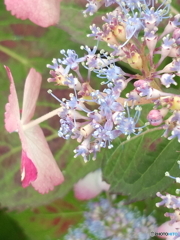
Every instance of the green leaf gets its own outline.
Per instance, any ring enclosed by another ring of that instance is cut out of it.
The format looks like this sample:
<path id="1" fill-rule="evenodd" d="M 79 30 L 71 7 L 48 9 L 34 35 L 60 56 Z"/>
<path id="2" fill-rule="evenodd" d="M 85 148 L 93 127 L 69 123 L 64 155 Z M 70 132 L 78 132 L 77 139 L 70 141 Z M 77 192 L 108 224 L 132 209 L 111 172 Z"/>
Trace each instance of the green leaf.
<path id="1" fill-rule="evenodd" d="M 165 172 L 168 171 L 172 174 L 170 175 L 178 176 L 179 172 L 177 161 L 180 157 L 180 153 L 178 152 L 179 146 L 177 139 L 174 139 L 170 141 L 162 137 L 164 130 L 157 130 L 152 128 L 145 131 L 139 136 L 132 137 L 130 140 L 121 142 L 116 141 L 113 150 L 105 152 L 105 155 L 103 165 L 103 176 L 106 181 L 111 184 L 111 192 L 120 194 L 124 195 L 128 195 L 128 201 L 136 201 L 144 199 L 155 196 L 158 191 L 163 191 L 173 182 L 172 179 L 165 177 Z M 151 107 L 147 105 L 144 108 L 144 117 L 151 108 Z M 142 120 L 143 123 L 146 120 Z"/>
<path id="2" fill-rule="evenodd" d="M 8 240 L 12 240 L 12 236 L 13 236 L 13 240 L 29 240 L 29 238 L 24 234 L 23 230 L 17 223 L 14 219 L 10 217 L 6 211 L 0 210 L 0 223 L 1 235 L 1 239 Z"/>
<path id="3" fill-rule="evenodd" d="M 11 212 L 7 214 L 16 221 L 23 230 L 30 240 L 60 240 L 62 236 L 66 233 L 69 227 L 78 223 L 83 220 L 83 212 L 85 208 L 85 204 L 79 201 L 73 197 L 73 193 L 68 194 L 64 199 L 60 199 L 55 201 L 49 205 L 38 207 L 40 208 L 28 209 L 22 212 Z"/>

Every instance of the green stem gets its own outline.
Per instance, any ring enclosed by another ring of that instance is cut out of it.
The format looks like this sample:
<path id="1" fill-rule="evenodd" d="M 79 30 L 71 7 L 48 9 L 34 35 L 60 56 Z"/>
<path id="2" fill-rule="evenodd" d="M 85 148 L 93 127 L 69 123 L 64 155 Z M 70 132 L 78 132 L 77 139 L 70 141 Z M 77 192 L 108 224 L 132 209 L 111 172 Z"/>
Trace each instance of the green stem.
<path id="1" fill-rule="evenodd" d="M 42 122 L 48 120 L 48 119 L 54 117 L 52 116 L 58 115 L 58 114 L 62 108 L 62 107 L 59 108 L 54 110 L 36 119 L 31 121 L 28 123 L 23 125 L 23 130 L 27 130 L 27 129 L 40 124 Z"/>
<path id="2" fill-rule="evenodd" d="M 171 4 L 170 9 L 171 13 L 175 14 L 179 14 L 179 13 Z M 159 0 L 163 3 L 164 0 Z"/>
<path id="3" fill-rule="evenodd" d="M 172 5 L 170 8 L 172 13 L 176 15 L 176 14 L 180 14 L 179 13 Z"/>
<path id="4" fill-rule="evenodd" d="M 5 47 L 1 45 L 0 46 L 0 51 L 4 53 L 17 60 L 23 64 L 26 65 L 30 65 L 29 61 L 26 59 L 20 56 L 16 53 Z"/>
<path id="5" fill-rule="evenodd" d="M 110 193 L 108 192 L 110 191 L 106 191 L 106 197 L 108 200 L 111 206 L 113 206 L 113 205 Z"/>

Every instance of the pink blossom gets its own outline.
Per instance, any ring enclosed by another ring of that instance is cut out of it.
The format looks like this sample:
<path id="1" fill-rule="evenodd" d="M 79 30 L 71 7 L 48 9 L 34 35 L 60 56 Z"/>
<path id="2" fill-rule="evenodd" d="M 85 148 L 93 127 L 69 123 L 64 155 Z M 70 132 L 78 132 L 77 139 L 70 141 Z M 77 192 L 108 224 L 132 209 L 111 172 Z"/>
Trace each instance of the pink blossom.
<path id="1" fill-rule="evenodd" d="M 174 233 L 178 234 L 180 231 L 180 222 L 177 222 L 171 225 L 170 226 L 170 221 L 168 221 L 164 223 L 160 226 L 158 228 L 156 232 L 161 234 L 162 233 Z M 174 236 L 166 236 L 162 235 L 164 236 L 158 236 L 159 238 L 163 238 L 167 240 L 171 240 L 175 239 L 175 238 L 175 234 Z M 176 239 L 180 239 L 179 237 L 177 238 Z"/>
<path id="2" fill-rule="evenodd" d="M 59 22 L 60 14 L 60 0 L 13 0 L 5 0 L 6 9 L 11 12 L 11 14 L 23 20 L 28 19 L 34 23 L 42 27 L 46 27 L 57 24 Z"/>
<path id="3" fill-rule="evenodd" d="M 43 194 L 51 190 L 57 185 L 62 183 L 64 179 L 62 174 L 56 162 L 53 157 L 41 128 L 37 125 L 36 120 L 30 122 L 34 114 L 35 110 L 36 103 L 39 93 L 41 85 L 42 78 L 40 74 L 35 71 L 35 69 L 31 69 L 26 79 L 24 90 L 22 114 L 20 119 L 20 112 L 17 95 L 15 87 L 13 78 L 11 72 L 9 68 L 5 66 L 10 82 L 10 90 L 9 101 L 6 105 L 5 120 L 5 127 L 8 132 L 18 132 L 21 142 L 22 146 L 21 167 L 21 174 L 22 186 L 26 187 L 31 184 L 38 191 Z M 54 116 L 55 114 L 53 110 Z"/>
<path id="4" fill-rule="evenodd" d="M 84 178 L 79 180 L 74 186 L 75 197 L 80 200 L 87 200 L 95 197 L 101 193 L 103 191 L 108 191 L 110 187 L 110 185 L 106 183 L 106 182 L 102 180 L 102 173 L 100 169 L 97 170 L 86 175 Z"/>

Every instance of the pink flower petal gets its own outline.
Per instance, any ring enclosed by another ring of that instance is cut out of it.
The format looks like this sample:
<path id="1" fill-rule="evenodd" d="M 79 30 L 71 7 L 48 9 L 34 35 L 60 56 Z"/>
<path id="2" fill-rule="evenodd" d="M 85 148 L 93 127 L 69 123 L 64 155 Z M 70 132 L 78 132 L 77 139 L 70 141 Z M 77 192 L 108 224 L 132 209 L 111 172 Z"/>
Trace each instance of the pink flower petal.
<path id="1" fill-rule="evenodd" d="M 103 190 L 106 191 L 108 191 L 110 187 L 110 185 L 106 183 L 106 182 L 102 180 L 102 173 L 100 169 L 86 175 L 84 178 L 79 180 L 74 186 L 75 197 L 80 200 L 87 200 L 95 197 L 100 194 Z"/>
<path id="2" fill-rule="evenodd" d="M 61 0 L 14 0 L 5 0 L 6 9 L 11 12 L 11 14 L 23 20 L 28 19 L 39 26 L 46 27 L 57 24 L 59 22 L 60 12 L 60 2 Z"/>
<path id="3" fill-rule="evenodd" d="M 31 182 L 36 180 L 37 176 L 37 170 L 34 164 L 33 163 L 28 157 L 25 151 L 23 149 L 22 153 L 21 162 L 21 176 L 22 186 L 25 187 L 29 186 L 29 185 Z"/>
<path id="4" fill-rule="evenodd" d="M 5 109 L 5 127 L 8 132 L 10 132 L 10 133 L 18 130 L 18 126 L 20 122 L 20 118 L 19 107 L 18 100 L 15 87 L 14 82 L 10 69 L 6 66 L 4 66 L 7 72 L 8 77 L 10 81 L 10 94 L 8 100 L 10 101 L 6 104 Z"/>
<path id="5" fill-rule="evenodd" d="M 39 92 L 41 83 L 41 75 L 33 69 L 31 69 L 28 76 L 26 80 L 24 94 L 23 110 L 22 115 L 23 116 L 22 121 L 20 121 L 19 106 L 15 87 L 12 75 L 9 68 L 5 67 L 9 78 L 11 83 L 10 86 L 10 91 L 9 102 L 6 106 L 5 122 L 5 126 L 8 132 L 12 132 L 16 130 L 18 131 L 22 146 L 23 151 L 22 152 L 21 172 L 22 176 L 22 183 L 23 187 L 27 187 L 31 183 L 34 188 L 42 194 L 46 193 L 51 190 L 57 185 L 63 182 L 64 178 L 50 150 L 44 135 L 40 127 L 36 125 L 29 128 L 25 125 L 23 123 L 27 124 L 33 116 L 35 109 L 35 107 Z"/>
<path id="6" fill-rule="evenodd" d="M 169 221 L 168 221 L 164 223 L 160 226 L 158 228 L 156 232 L 160 233 L 163 232 L 171 233 L 175 232 L 177 232 L 175 233 L 180 232 L 180 222 L 177 222 L 172 225 L 169 224 Z M 159 238 L 163 238 L 167 240 L 173 240 L 175 236 L 167 236 L 169 237 L 163 236 L 158 236 Z"/>
<path id="7" fill-rule="evenodd" d="M 21 119 L 23 124 L 25 124 L 29 122 L 34 115 L 36 104 L 38 98 L 42 80 L 42 75 L 41 77 L 40 73 L 36 72 L 36 70 L 32 68 L 30 70 L 25 82 L 24 93 L 23 100 L 22 115 Z"/>
<path id="8" fill-rule="evenodd" d="M 32 186 L 38 191 L 43 194 L 48 192 L 51 190 L 53 190 L 54 186 L 61 184 L 64 180 L 64 178 L 51 152 L 44 135 L 42 130 L 39 126 L 35 126 L 23 131 L 23 133 L 21 133 L 21 137 L 23 149 L 25 148 L 27 151 L 26 153 L 28 158 L 32 161 L 37 170 L 37 177 L 35 181 L 31 182 Z M 27 173 L 28 175 L 28 170 L 26 170 L 25 168 L 25 178 Z"/>

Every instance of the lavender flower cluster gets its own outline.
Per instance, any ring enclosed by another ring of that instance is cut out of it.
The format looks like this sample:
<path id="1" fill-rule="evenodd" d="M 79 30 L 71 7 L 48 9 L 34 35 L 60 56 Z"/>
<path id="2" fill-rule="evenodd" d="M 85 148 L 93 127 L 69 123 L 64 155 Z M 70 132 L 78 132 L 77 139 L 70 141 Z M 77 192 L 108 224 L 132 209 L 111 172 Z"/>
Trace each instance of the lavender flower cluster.
<path id="1" fill-rule="evenodd" d="M 70 228 L 68 233 L 64 239 L 67 240 L 88 240 L 99 239 L 97 240 L 103 239 L 120 240 L 124 239 L 129 240 L 134 240 L 136 239 L 141 240 L 145 240 L 150 239 L 150 233 L 155 231 L 156 227 L 156 223 L 155 218 L 151 216 L 145 217 L 146 216 L 141 216 L 139 212 L 134 210 L 133 211 L 129 208 L 124 206 L 123 203 L 124 202 L 114 203 L 112 207 L 108 200 L 102 199 L 98 202 L 92 202 L 88 203 L 88 211 L 84 213 L 85 221 L 77 229 Z"/>
<path id="2" fill-rule="evenodd" d="M 96 54 L 97 47 L 92 50 L 86 46 L 81 48 L 87 51 L 88 54 L 81 58 L 72 50 L 62 50 L 61 53 L 66 57 L 62 59 L 53 59 L 53 65 L 47 65 L 54 70 L 49 71 L 53 77 L 48 79 L 49 82 L 55 82 L 58 84 L 67 86 L 75 91 L 70 94 L 70 99 L 57 99 L 61 104 L 62 108 L 59 114 L 61 126 L 58 133 L 60 137 L 67 139 L 72 138 L 81 143 L 75 151 L 75 157 L 81 155 L 85 161 L 88 161 L 88 157 L 92 152 L 94 161 L 96 158 L 96 154 L 102 148 L 108 147 L 109 149 L 113 147 L 111 142 L 122 134 L 126 134 L 129 139 L 131 134 L 139 134 L 144 126 L 140 127 L 135 126 L 137 125 L 142 109 L 139 105 L 135 107 L 136 112 L 133 117 L 131 114 L 127 103 L 124 103 L 119 100 L 120 93 L 124 90 L 127 85 L 127 82 L 124 76 L 122 69 L 114 64 L 114 57 L 108 57 L 107 53 L 102 50 L 100 54 Z M 102 82 L 107 87 L 102 91 L 93 89 L 90 85 L 91 73 L 94 72 L 101 78 L 108 78 L 107 82 Z M 86 79 L 83 78 L 79 70 L 79 63 L 82 63 L 85 68 L 87 68 L 88 72 Z M 69 70 L 73 70 L 77 75 L 76 77 Z M 56 98 L 51 91 L 48 92 Z M 64 69 L 62 65 L 67 65 Z"/>
<path id="3" fill-rule="evenodd" d="M 173 17 L 169 16 L 170 1 L 166 0 L 158 4 L 158 1 L 152 0 L 140 0 L 136 1 L 132 0 L 88 0 L 87 9 L 84 11 L 84 15 L 93 15 L 103 4 L 107 7 L 113 4 L 117 4 L 115 10 L 106 14 L 102 19 L 105 22 L 101 28 L 93 24 L 90 28 L 92 32 L 88 37 L 94 37 L 97 41 L 97 45 L 91 49 L 85 45 L 80 48 L 86 52 L 83 57 L 79 57 L 74 50 L 61 50 L 60 53 L 65 57 L 57 59 L 53 59 L 53 63 L 46 66 L 51 69 L 50 73 L 52 77 L 47 80 L 50 82 L 54 82 L 58 85 L 67 86 L 75 92 L 69 95 L 70 99 L 59 99 L 50 91 L 48 92 L 60 102 L 62 108 L 59 114 L 61 126 L 58 133 L 60 137 L 67 139 L 72 138 L 77 140 L 80 144 L 74 151 L 76 158 L 79 154 L 88 162 L 91 153 L 94 161 L 96 158 L 96 154 L 103 148 L 113 148 L 112 141 L 121 135 L 127 135 L 128 140 L 133 134 L 137 135 L 141 133 L 146 124 L 140 127 L 137 126 L 142 109 L 141 105 L 144 101 L 155 102 L 155 109 L 151 110 L 147 116 L 148 122 L 155 127 L 159 125 L 165 129 L 164 136 L 170 140 L 176 136 L 180 142 L 180 96 L 162 91 L 163 86 L 169 88 L 171 84 L 177 85 L 175 78 L 180 76 L 180 27 L 180 14 Z M 97 89 L 92 89 L 92 73 L 96 75 L 104 86 L 104 90 Z M 120 62 L 125 63 L 132 68 L 135 74 L 126 73 L 115 63 Z M 122 92 L 133 79 L 134 88 L 131 92 L 127 93 L 126 98 L 120 97 Z M 108 52 L 102 49 L 99 53 L 97 51 L 100 40 L 106 42 L 112 51 Z M 163 33 L 159 30 L 161 22 L 168 21 Z M 171 57 L 171 62 L 161 69 L 161 67 L 167 57 Z M 81 73 L 81 66 L 87 69 L 87 76 L 83 77 Z M 128 106 L 135 107 L 135 113 L 133 116 Z M 168 115 L 168 119 L 164 118 Z"/>

